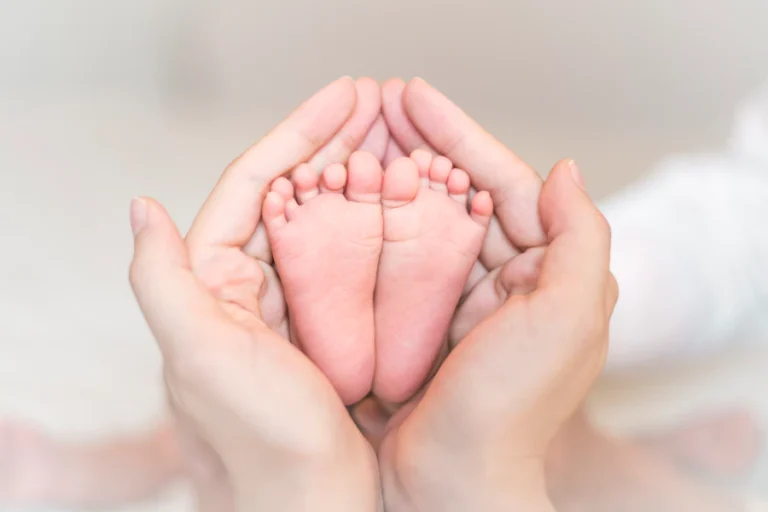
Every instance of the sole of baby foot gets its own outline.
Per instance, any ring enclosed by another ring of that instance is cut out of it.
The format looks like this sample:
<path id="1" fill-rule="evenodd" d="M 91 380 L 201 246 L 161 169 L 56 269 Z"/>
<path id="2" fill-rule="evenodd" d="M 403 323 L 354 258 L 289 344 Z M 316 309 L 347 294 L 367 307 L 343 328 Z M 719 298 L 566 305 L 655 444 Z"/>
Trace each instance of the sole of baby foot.
<path id="1" fill-rule="evenodd" d="M 300 166 L 293 172 L 293 183 L 283 178 L 276 180 L 264 203 L 263 216 L 288 308 L 294 339 L 300 347 L 326 375 L 346 404 L 356 403 L 370 391 L 374 372 L 374 327 L 373 298 L 378 263 L 382 245 L 381 168 L 377 160 L 368 153 L 359 152 L 352 155 L 347 167 L 335 163 L 325 169 L 319 178 L 309 166 Z"/>
<path id="2" fill-rule="evenodd" d="M 399 403 L 411 397 L 424 382 L 445 340 L 451 319 L 471 270 L 479 254 L 494 208 L 488 192 L 480 192 L 469 202 L 470 180 L 466 172 L 455 168 L 446 157 L 433 157 L 427 152 L 417 151 L 409 158 L 401 158 L 394 161 L 385 171 L 382 195 L 384 223 L 384 241 L 378 273 L 375 298 L 376 328 L 376 372 L 374 380 L 374 393 L 385 401 Z"/>

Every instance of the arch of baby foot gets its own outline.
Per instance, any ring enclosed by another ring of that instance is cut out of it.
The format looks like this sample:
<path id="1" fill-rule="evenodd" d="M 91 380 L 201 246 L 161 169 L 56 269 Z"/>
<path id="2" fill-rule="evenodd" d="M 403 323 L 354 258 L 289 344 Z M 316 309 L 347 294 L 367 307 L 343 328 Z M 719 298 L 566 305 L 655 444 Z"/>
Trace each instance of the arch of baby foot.
<path id="1" fill-rule="evenodd" d="M 439 355 L 454 312 L 473 266 L 478 257 L 493 209 L 491 198 L 487 192 L 482 192 L 469 199 L 469 178 L 465 171 L 454 167 L 451 161 L 424 151 L 415 151 L 410 158 L 401 157 L 390 164 L 385 171 L 382 197 L 384 221 L 384 241 L 375 296 L 376 336 L 376 372 L 373 391 L 376 396 L 387 402 L 401 403 L 410 398 L 426 380 Z"/>
<path id="2" fill-rule="evenodd" d="M 279 178 L 274 181 L 264 203 L 263 219 L 291 313 L 291 338 L 323 372 L 346 404 L 356 403 L 371 391 L 374 369 L 374 316 L 373 295 L 382 243 L 383 220 L 381 210 L 382 171 L 378 160 L 369 152 L 356 152 L 351 155 L 348 164 L 330 164 L 318 175 L 310 165 L 299 165 L 289 178 Z"/>

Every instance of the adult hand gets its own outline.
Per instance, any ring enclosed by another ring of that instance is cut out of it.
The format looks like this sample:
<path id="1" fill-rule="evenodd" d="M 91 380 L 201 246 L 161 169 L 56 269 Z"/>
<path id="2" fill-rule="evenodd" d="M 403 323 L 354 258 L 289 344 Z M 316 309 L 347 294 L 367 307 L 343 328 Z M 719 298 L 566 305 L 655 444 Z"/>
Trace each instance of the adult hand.
<path id="1" fill-rule="evenodd" d="M 306 160 L 320 168 L 331 161 L 342 161 L 361 144 L 379 112 L 379 87 L 371 80 L 340 79 L 323 89 L 229 166 L 203 207 L 185 241 L 161 205 L 150 199 L 137 199 L 132 203 L 131 220 L 136 249 L 131 269 L 131 283 L 145 317 L 163 353 L 165 378 L 171 406 L 181 424 L 183 437 L 207 470 L 218 474 L 217 484 L 203 500 L 218 511 L 228 506 L 252 510 L 299 510 L 311 506 L 336 510 L 376 510 L 380 497 L 374 454 L 351 420 L 330 383 L 305 356 L 285 339 L 285 307 L 263 234 L 258 229 L 263 198 L 271 181 Z"/>
<path id="2" fill-rule="evenodd" d="M 394 509 L 487 510 L 551 510 L 544 489 L 543 461 L 549 444 L 563 422 L 578 408 L 600 371 L 607 349 L 608 322 L 617 298 L 617 286 L 609 271 L 610 232 L 607 223 L 586 194 L 578 168 L 571 162 L 558 163 L 544 185 L 534 171 L 482 129 L 448 99 L 419 79 L 406 86 L 397 80 L 384 85 L 383 112 L 393 138 L 388 154 L 427 148 L 444 155 L 469 173 L 475 188 L 491 191 L 498 218 L 482 252 L 479 280 L 458 313 L 453 338 L 456 345 L 423 395 L 399 411 L 392 419 L 379 453 L 386 502 Z"/>

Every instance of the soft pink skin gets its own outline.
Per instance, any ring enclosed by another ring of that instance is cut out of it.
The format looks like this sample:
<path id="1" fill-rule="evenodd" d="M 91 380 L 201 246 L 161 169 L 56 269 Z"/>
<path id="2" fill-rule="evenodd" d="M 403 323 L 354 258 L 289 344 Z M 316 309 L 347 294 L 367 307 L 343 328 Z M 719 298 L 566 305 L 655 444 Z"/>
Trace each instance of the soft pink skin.
<path id="1" fill-rule="evenodd" d="M 413 159 L 397 159 L 385 172 L 383 198 L 381 166 L 372 155 L 360 152 L 351 156 L 348 168 L 333 164 L 324 170 L 319 180 L 308 166 L 300 166 L 293 172 L 293 183 L 281 178 L 274 182 L 264 205 L 263 216 L 289 307 L 295 340 L 332 382 L 345 403 L 356 403 L 372 389 L 386 401 L 403 401 L 413 394 L 426 378 L 441 345 L 468 274 L 480 250 L 492 210 L 490 197 L 482 192 L 472 200 L 472 212 L 467 212 L 469 179 L 465 172 L 457 169 L 446 158 L 433 158 L 425 152 L 416 152 Z"/>
<path id="2" fill-rule="evenodd" d="M 370 391 L 374 372 L 374 332 L 373 297 L 378 263 L 382 245 L 381 167 L 376 158 L 366 152 L 352 154 L 347 168 L 337 164 L 326 168 L 319 182 L 311 169 L 301 166 L 294 172 L 293 185 L 284 178 L 274 183 L 265 203 L 263 216 L 289 308 L 293 331 L 301 347 L 326 375 L 346 404 L 356 403 Z"/>
<path id="3" fill-rule="evenodd" d="M 486 192 L 478 193 L 471 202 L 471 212 L 468 211 L 469 176 L 444 157 L 433 158 L 428 152 L 416 151 L 411 158 L 401 158 L 394 161 L 385 172 L 382 196 L 384 223 L 384 244 L 379 265 L 375 299 L 376 339 L 376 369 L 373 392 L 384 401 L 399 403 L 411 397 L 425 381 L 445 340 L 450 322 L 470 272 L 480 252 L 493 209 L 490 197 Z"/>

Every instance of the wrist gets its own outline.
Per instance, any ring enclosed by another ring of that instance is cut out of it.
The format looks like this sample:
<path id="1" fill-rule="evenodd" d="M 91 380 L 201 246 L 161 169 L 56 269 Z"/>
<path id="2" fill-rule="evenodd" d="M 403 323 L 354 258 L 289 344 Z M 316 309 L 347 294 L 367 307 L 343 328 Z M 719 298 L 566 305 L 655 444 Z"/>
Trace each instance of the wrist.
<path id="1" fill-rule="evenodd" d="M 382 480 L 387 509 L 396 512 L 411 510 L 440 510 L 444 512 L 473 510 L 498 511 L 554 512 L 546 490 L 543 459 L 535 458 L 511 458 L 504 455 L 501 450 L 489 451 L 480 449 L 467 451 L 450 446 L 444 448 L 422 445 L 413 450 L 406 446 L 388 447 L 391 458 L 382 468 Z"/>
<path id="2" fill-rule="evenodd" d="M 261 510 L 280 510 L 293 511 L 316 510 L 332 510 L 342 512 L 378 512 L 383 510 L 378 466 L 374 452 L 362 438 L 363 446 L 356 441 L 326 456 L 293 458 L 288 459 L 271 457 L 263 459 L 257 468 L 234 475 L 230 475 L 237 504 L 236 510 L 246 512 Z"/>

